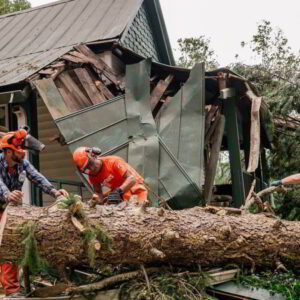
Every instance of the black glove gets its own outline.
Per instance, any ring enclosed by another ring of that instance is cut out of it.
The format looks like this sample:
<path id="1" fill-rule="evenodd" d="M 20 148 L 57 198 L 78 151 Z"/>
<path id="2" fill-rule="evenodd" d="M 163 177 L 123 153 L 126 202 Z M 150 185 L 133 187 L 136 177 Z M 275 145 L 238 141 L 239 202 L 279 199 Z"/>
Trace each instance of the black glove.
<path id="1" fill-rule="evenodd" d="M 109 193 L 107 197 L 107 201 L 106 203 L 110 205 L 111 204 L 118 204 L 123 201 L 123 199 L 124 191 L 122 189 L 118 188 L 116 190 Z"/>
<path id="2" fill-rule="evenodd" d="M 122 200 L 124 200 L 124 193 L 123 189 L 119 188 L 117 188 L 116 187 L 115 192 L 118 192 L 119 193 Z"/>

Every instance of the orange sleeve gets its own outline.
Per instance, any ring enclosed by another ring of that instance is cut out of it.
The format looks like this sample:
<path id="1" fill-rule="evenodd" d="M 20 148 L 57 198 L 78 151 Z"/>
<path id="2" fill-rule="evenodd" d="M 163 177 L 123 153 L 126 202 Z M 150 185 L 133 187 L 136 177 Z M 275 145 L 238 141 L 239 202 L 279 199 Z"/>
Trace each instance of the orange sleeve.
<path id="1" fill-rule="evenodd" d="M 119 175 L 122 177 L 124 177 L 125 173 L 129 171 L 129 170 L 126 163 L 124 161 L 120 160 L 116 160 L 114 164 L 114 171 Z"/>

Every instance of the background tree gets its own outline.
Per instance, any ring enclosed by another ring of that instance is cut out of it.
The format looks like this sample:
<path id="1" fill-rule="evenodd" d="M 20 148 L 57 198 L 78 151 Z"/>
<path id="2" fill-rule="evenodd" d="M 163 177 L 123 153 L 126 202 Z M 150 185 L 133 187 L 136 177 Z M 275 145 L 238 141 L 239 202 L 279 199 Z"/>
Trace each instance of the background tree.
<path id="1" fill-rule="evenodd" d="M 219 65 L 215 57 L 214 51 L 210 47 L 210 39 L 206 38 L 202 34 L 200 37 L 196 38 L 191 37 L 191 38 L 178 39 L 178 49 L 180 52 L 180 56 L 177 63 L 178 65 L 183 67 L 190 68 L 197 62 L 205 62 L 205 66 L 206 70 L 216 69 Z"/>
<path id="2" fill-rule="evenodd" d="M 231 65 L 231 69 L 248 79 L 255 84 L 260 94 L 268 104 L 273 116 L 273 121 L 275 125 L 273 139 L 273 149 L 269 154 L 269 163 L 271 179 L 280 179 L 292 174 L 300 172 L 299 164 L 300 160 L 300 86 L 299 81 L 300 59 L 299 53 L 294 53 L 288 44 L 288 40 L 285 36 L 281 29 L 276 29 L 272 27 L 270 22 L 264 20 L 257 28 L 257 31 L 248 43 L 244 42 L 240 43 L 242 47 L 249 47 L 255 55 L 257 63 L 251 66 L 243 64 L 239 62 Z M 277 211 L 280 216 L 292 220 L 300 220 L 300 185 L 294 185 L 289 187 L 289 191 L 286 195 L 278 194 L 274 195 Z"/>
<path id="3" fill-rule="evenodd" d="M 0 0 L 0 15 L 6 14 L 22 10 L 29 8 L 31 8 L 31 4 L 29 1 L 25 0 Z"/>
<path id="4" fill-rule="evenodd" d="M 239 55 L 236 55 L 237 61 L 229 66 L 232 70 L 248 79 L 255 84 L 259 92 L 267 103 L 273 116 L 273 121 L 275 125 L 273 137 L 273 150 L 269 153 L 268 157 L 271 179 L 280 179 L 292 174 L 300 172 L 300 81 L 300 58 L 299 53 L 294 53 L 288 44 L 288 40 L 285 36 L 281 29 L 273 28 L 269 21 L 264 20 L 258 25 L 256 33 L 251 37 L 249 42 L 242 42 L 241 46 L 250 48 L 255 56 L 255 62 L 251 65 L 246 65 L 241 62 Z M 179 48 L 181 55 L 178 61 L 179 65 L 190 67 L 196 62 L 201 61 L 210 61 L 210 57 L 214 57 L 214 51 L 209 48 L 209 40 L 202 36 L 197 40 L 197 38 L 181 39 L 178 40 Z M 289 187 L 289 191 L 286 195 L 279 194 L 274 195 L 277 212 L 281 217 L 293 220 L 300 220 L 300 185 L 294 185 Z"/>

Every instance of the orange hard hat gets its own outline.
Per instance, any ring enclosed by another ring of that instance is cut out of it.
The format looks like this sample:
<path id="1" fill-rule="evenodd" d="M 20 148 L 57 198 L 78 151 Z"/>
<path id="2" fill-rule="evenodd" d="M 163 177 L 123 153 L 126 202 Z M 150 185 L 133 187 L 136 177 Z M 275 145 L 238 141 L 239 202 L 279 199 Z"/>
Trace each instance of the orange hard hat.
<path id="1" fill-rule="evenodd" d="M 25 151 L 24 148 L 24 140 L 28 134 L 28 132 L 24 129 L 19 129 L 21 130 L 6 133 L 1 139 L 0 142 L 0 148 L 4 149 L 5 148 L 9 148 L 13 150 L 23 154 L 27 153 L 26 149 Z"/>
<path id="2" fill-rule="evenodd" d="M 76 149 L 73 154 L 73 160 L 76 164 L 78 168 L 82 171 L 84 171 L 88 164 L 89 160 L 89 152 L 87 147 L 80 147 Z"/>

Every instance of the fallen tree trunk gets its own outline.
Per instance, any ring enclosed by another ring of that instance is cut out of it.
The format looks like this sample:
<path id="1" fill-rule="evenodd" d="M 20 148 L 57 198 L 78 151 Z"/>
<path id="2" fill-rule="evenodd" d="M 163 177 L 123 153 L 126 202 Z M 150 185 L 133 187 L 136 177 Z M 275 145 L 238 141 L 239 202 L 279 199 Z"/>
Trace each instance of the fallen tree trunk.
<path id="1" fill-rule="evenodd" d="M 144 213 L 140 208 L 130 206 L 121 208 L 116 207 L 98 206 L 94 209 L 84 206 L 85 220 L 80 220 L 86 228 L 98 228 L 97 240 L 101 243 L 99 251 L 95 250 L 95 265 L 127 263 L 152 263 L 157 262 L 187 265 L 196 263 L 202 266 L 218 266 L 233 262 L 254 266 L 276 266 L 280 261 L 289 266 L 300 267 L 300 222 L 281 221 L 275 218 L 269 218 L 261 214 L 257 215 L 244 213 L 239 215 L 223 208 L 209 207 L 203 208 L 197 207 L 180 211 L 169 211 L 162 208 L 147 208 Z M 40 254 L 44 258 L 52 265 L 58 267 L 90 263 L 88 246 L 82 232 L 72 223 L 69 211 L 54 207 L 50 209 L 35 207 L 17 207 L 9 206 L 6 210 L 0 225 L 0 263 L 8 262 L 17 263 L 24 257 L 23 235 L 19 230 L 31 221 L 35 224 L 35 236 Z"/>

